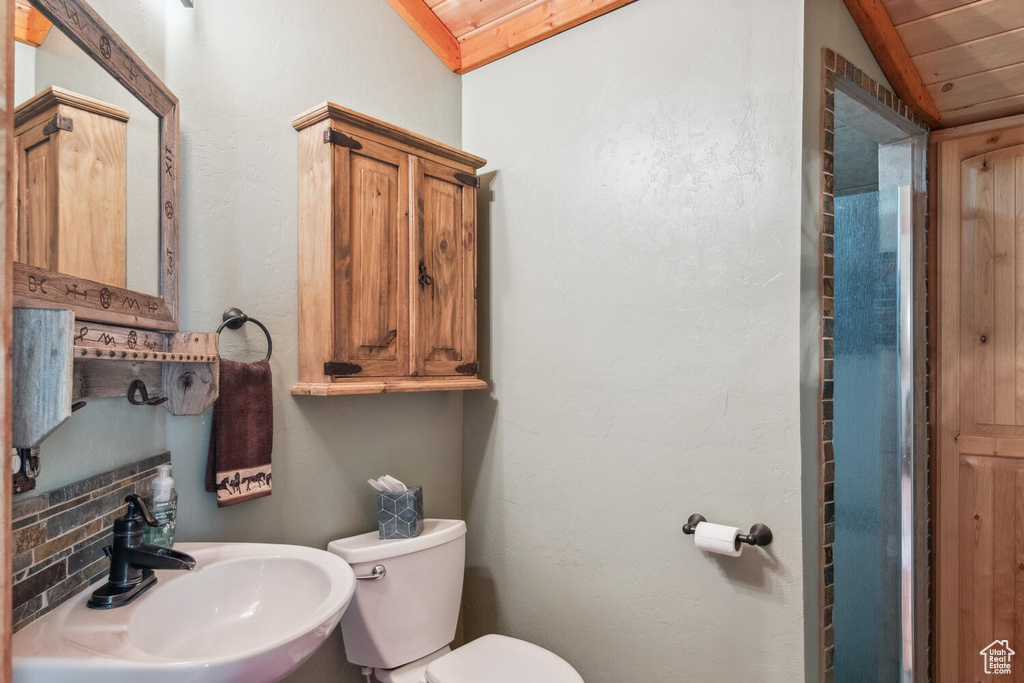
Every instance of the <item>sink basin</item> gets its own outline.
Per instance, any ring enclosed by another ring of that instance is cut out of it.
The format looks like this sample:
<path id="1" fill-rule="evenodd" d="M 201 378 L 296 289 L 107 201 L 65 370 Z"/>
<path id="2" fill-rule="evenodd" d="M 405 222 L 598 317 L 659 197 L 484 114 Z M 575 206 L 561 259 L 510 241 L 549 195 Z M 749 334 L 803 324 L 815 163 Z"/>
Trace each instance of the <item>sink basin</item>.
<path id="1" fill-rule="evenodd" d="M 84 606 L 96 583 L 13 636 L 13 671 L 15 683 L 108 683 L 122 680 L 152 683 L 275 682 L 295 670 L 321 645 L 336 626 L 354 594 L 355 576 L 349 565 L 336 555 L 308 547 L 264 544 L 179 543 L 174 548 L 195 557 L 198 567 L 193 571 L 157 571 L 158 583 L 134 602 L 122 608 L 99 611 Z"/>

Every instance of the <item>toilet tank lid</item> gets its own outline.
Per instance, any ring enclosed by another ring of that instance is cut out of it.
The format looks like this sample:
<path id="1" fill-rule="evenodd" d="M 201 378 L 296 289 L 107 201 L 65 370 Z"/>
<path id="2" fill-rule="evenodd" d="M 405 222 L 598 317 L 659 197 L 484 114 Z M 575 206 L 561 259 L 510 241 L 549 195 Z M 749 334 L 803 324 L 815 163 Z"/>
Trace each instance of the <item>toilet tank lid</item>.
<path id="1" fill-rule="evenodd" d="M 409 539 L 380 540 L 378 530 L 359 535 L 336 540 L 329 543 L 328 551 L 340 556 L 350 564 L 356 564 L 379 561 L 428 549 L 459 539 L 467 534 L 465 522 L 460 520 L 424 519 L 424 529 L 419 536 Z"/>

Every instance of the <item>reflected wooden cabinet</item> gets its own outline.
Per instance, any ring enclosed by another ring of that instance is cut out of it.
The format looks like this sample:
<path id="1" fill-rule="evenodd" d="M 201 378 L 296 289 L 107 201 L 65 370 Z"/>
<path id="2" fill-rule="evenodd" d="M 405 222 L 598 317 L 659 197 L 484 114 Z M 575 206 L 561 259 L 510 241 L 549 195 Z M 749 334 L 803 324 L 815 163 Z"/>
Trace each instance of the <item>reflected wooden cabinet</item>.
<path id="1" fill-rule="evenodd" d="M 22 263 L 118 287 L 126 287 L 126 127 L 129 111 L 58 87 L 50 87 L 15 109 L 15 170 L 17 201 L 16 260 Z"/>
<path id="2" fill-rule="evenodd" d="M 476 170 L 484 165 L 484 159 L 329 103 L 298 116 L 292 123 L 299 132 L 299 236 L 300 380 L 291 391 L 297 395 L 314 395 L 479 389 L 487 386 L 478 376 L 476 340 Z"/>

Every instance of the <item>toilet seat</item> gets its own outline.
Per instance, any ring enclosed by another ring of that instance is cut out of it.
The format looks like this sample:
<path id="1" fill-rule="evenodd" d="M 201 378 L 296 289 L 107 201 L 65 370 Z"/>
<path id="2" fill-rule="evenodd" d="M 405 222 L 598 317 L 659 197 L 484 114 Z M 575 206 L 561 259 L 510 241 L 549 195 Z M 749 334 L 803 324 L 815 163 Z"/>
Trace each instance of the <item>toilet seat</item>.
<path id="1" fill-rule="evenodd" d="M 430 663 L 426 671 L 426 683 L 525 683 L 585 683 L 570 664 L 553 653 L 538 646 L 518 639 L 497 635 L 486 635 Z"/>

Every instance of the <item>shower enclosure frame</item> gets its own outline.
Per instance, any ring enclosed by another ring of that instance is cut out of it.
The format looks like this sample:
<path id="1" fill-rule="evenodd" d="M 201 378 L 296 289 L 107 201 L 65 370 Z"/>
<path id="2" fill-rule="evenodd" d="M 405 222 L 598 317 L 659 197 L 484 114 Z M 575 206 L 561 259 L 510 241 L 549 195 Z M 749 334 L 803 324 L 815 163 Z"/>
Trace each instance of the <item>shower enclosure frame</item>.
<path id="1" fill-rule="evenodd" d="M 826 48 L 823 52 L 821 126 L 821 194 L 819 220 L 819 302 L 821 333 L 819 376 L 818 464 L 819 564 L 819 654 L 821 681 L 834 681 L 835 637 L 833 627 L 834 587 L 833 543 L 835 538 L 835 463 L 833 446 L 834 346 L 834 153 L 835 95 L 838 91 L 862 105 L 904 134 L 909 142 L 912 170 L 910 186 L 901 188 L 899 204 L 899 404 L 900 556 L 901 611 L 900 683 L 926 682 L 929 670 L 930 596 L 928 399 L 927 390 L 927 250 L 928 228 L 927 205 L 927 166 L 928 128 L 901 100 L 840 55 Z"/>

